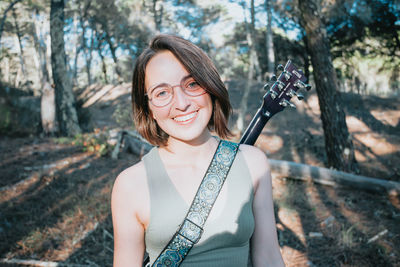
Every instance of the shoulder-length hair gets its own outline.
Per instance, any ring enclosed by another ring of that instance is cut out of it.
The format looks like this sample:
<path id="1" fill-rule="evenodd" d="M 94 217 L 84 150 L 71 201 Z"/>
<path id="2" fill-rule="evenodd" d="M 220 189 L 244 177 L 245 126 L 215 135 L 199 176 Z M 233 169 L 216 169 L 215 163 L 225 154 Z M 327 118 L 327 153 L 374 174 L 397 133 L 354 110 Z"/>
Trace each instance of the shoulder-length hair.
<path id="1" fill-rule="evenodd" d="M 231 106 L 229 100 L 228 92 L 217 71 L 215 66 L 205 52 L 195 45 L 185 39 L 175 36 L 162 34 L 154 37 L 150 43 L 148 48 L 145 49 L 137 59 L 133 74 L 131 98 L 132 99 L 133 117 L 137 131 L 148 141 L 155 146 L 164 146 L 167 144 L 168 136 L 157 124 L 153 117 L 149 108 L 148 98 L 145 94 L 146 90 L 145 85 L 145 73 L 146 67 L 151 58 L 159 52 L 167 50 L 173 53 L 176 58 L 180 61 L 189 73 L 207 92 L 211 96 L 213 111 L 208 127 L 212 131 L 222 138 L 227 138 L 232 135 L 227 126 L 230 113 L 231 113 Z"/>

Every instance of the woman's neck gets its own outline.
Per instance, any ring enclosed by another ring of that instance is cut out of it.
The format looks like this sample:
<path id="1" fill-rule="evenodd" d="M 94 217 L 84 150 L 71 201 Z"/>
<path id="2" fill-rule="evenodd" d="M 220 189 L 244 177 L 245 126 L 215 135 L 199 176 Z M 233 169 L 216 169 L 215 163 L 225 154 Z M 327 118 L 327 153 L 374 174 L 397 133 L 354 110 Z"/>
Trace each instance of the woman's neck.
<path id="1" fill-rule="evenodd" d="M 184 141 L 176 139 L 169 137 L 168 143 L 166 147 L 161 147 L 162 153 L 163 154 L 173 161 L 180 162 L 187 162 L 188 158 L 192 162 L 197 162 L 201 159 L 208 158 L 210 154 L 214 152 L 218 145 L 217 139 L 212 136 L 210 132 L 206 132 L 202 137 L 192 141 Z"/>

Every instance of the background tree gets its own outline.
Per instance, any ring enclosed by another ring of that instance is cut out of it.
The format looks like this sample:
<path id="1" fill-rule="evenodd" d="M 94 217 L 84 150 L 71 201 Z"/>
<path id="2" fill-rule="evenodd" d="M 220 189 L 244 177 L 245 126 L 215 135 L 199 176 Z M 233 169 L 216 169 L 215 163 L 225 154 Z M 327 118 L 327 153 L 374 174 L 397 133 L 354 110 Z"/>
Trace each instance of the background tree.
<path id="1" fill-rule="evenodd" d="M 267 16 L 265 37 L 267 62 L 267 75 L 270 76 L 274 74 L 275 68 L 275 61 L 274 46 L 273 42 L 272 21 L 272 11 L 270 3 L 270 0 L 265 0 L 265 9 Z"/>
<path id="2" fill-rule="evenodd" d="M 299 6 L 301 13 L 300 21 L 306 32 L 306 38 L 314 72 L 314 78 L 316 85 L 321 113 L 321 118 L 324 131 L 326 154 L 327 152 L 328 165 L 340 170 L 353 172 L 357 172 L 358 169 L 354 154 L 353 144 L 346 123 L 343 108 L 341 107 L 340 94 L 338 90 L 338 83 L 335 70 L 332 64 L 328 39 L 325 28 L 320 17 L 320 7 L 317 0 L 299 1 Z"/>
<path id="3" fill-rule="evenodd" d="M 251 21 L 252 22 L 248 23 L 246 17 L 246 3 L 243 1 L 240 3 L 243 9 L 245 19 L 244 23 L 246 31 L 246 39 L 248 47 L 248 55 L 249 59 L 248 66 L 246 83 L 244 88 L 240 104 L 238 117 L 236 123 L 236 128 L 239 134 L 243 132 L 245 125 L 244 118 L 247 113 L 248 99 L 254 78 L 254 77 L 257 72 L 260 73 L 258 60 L 255 45 L 255 39 L 256 41 L 255 32 L 255 17 L 254 0 L 251 0 L 250 7 L 250 13 Z M 260 80 L 260 78 L 257 79 Z"/>
<path id="4" fill-rule="evenodd" d="M 51 0 L 50 17 L 51 52 L 51 60 L 54 84 L 55 85 L 56 113 L 59 126 L 59 130 L 62 135 L 72 136 L 81 132 L 78 122 L 77 113 L 75 107 L 75 101 L 70 80 L 69 79 L 66 63 L 66 60 L 64 44 L 64 0 Z"/>
<path id="5" fill-rule="evenodd" d="M 4 10 L 1 21 L 0 22 L 0 42 L 1 40 L 2 34 L 4 29 L 4 25 L 7 17 L 8 12 L 12 10 L 13 10 L 14 6 L 15 5 L 22 0 L 15 0 L 11 2 L 10 2 L 6 9 Z"/>

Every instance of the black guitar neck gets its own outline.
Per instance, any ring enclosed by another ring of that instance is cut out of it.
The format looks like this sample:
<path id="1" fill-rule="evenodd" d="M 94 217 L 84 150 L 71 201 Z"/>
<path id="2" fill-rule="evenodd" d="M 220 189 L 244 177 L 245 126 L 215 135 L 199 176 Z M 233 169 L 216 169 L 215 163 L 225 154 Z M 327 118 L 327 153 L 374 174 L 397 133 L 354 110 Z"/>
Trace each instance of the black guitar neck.
<path id="1" fill-rule="evenodd" d="M 258 137 L 261 133 L 264 127 L 268 121 L 270 117 L 266 117 L 263 113 L 262 109 L 260 108 L 255 115 L 243 135 L 240 141 L 240 144 L 243 144 L 254 145 Z"/>

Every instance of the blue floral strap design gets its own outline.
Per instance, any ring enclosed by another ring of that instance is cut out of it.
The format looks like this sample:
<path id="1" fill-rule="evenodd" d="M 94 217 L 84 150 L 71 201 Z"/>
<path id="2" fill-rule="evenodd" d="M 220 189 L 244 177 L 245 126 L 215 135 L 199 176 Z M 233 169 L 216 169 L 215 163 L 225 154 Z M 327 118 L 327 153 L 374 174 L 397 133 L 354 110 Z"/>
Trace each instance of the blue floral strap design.
<path id="1" fill-rule="evenodd" d="M 157 267 L 174 266 L 179 266 L 191 249 L 201 238 L 203 231 L 203 227 L 215 202 L 218 195 L 224 183 L 238 150 L 239 144 L 224 140 L 220 140 L 218 147 L 209 166 L 186 216 L 178 231 L 174 235 L 167 245 L 154 262 L 152 266 Z"/>

